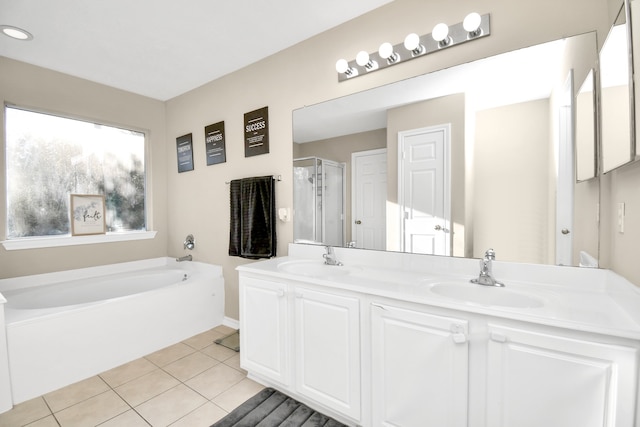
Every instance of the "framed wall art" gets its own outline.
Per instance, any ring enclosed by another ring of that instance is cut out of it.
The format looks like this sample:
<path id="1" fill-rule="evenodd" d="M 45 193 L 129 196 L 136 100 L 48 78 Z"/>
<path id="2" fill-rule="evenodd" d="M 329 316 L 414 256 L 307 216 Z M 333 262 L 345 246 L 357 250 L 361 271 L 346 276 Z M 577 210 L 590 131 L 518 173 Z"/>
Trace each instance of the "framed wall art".
<path id="1" fill-rule="evenodd" d="M 86 235 L 105 234 L 106 230 L 105 215 L 105 195 L 70 194 L 71 230 L 72 236 Z"/>
<path id="2" fill-rule="evenodd" d="M 245 157 L 255 156 L 256 155 L 269 153 L 268 107 L 264 107 L 245 114 L 244 119 L 245 128 L 244 132 L 245 146 Z"/>
<path id="3" fill-rule="evenodd" d="M 194 169 L 193 152 L 192 133 L 176 138 L 177 152 L 178 173 L 195 170 Z"/>

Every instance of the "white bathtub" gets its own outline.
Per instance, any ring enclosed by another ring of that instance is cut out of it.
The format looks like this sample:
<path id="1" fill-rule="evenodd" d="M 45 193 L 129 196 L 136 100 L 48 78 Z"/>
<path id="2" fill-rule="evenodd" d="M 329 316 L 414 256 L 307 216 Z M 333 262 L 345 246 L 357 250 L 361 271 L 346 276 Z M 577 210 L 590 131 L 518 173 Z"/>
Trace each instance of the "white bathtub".
<path id="1" fill-rule="evenodd" d="M 5 297 L 4 312 L 7 342 L 8 364 L 13 404 L 20 403 L 115 367 L 222 324 L 224 315 L 224 283 L 221 267 L 197 262 L 177 262 L 169 257 L 47 274 L 0 280 L 0 302 Z"/>

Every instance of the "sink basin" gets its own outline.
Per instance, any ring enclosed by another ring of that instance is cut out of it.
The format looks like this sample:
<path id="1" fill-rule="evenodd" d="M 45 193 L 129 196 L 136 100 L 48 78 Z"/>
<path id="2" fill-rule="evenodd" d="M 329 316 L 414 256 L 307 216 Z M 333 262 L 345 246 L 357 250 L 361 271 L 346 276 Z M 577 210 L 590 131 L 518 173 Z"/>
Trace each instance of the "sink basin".
<path id="1" fill-rule="evenodd" d="M 309 277 L 336 277 L 350 274 L 353 270 L 353 267 L 327 265 L 321 260 L 316 261 L 314 260 L 296 260 L 294 261 L 287 261 L 278 265 L 279 270 L 287 273 L 306 276 Z"/>
<path id="2" fill-rule="evenodd" d="M 506 288 L 479 285 L 470 283 L 450 282 L 443 282 L 430 285 L 431 291 L 441 296 L 469 303 L 490 306 L 494 306 L 524 308 L 532 308 L 541 307 L 545 304 L 542 299 Z"/>

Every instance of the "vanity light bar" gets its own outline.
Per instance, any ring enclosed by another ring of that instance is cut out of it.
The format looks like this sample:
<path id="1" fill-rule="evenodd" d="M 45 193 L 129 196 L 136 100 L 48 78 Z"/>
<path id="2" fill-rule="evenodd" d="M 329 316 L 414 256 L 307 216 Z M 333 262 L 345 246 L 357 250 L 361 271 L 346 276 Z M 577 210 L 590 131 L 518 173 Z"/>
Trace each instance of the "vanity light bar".
<path id="1" fill-rule="evenodd" d="M 476 13 L 470 13 L 463 22 L 450 26 L 442 23 L 435 26 L 432 33 L 420 36 L 416 34 L 409 34 L 403 42 L 393 46 L 389 43 L 383 43 L 378 52 L 369 54 L 365 51 L 359 52 L 355 60 L 349 61 L 341 59 L 336 62 L 336 70 L 338 74 L 338 81 L 340 82 L 420 57 L 457 45 L 470 41 L 485 37 L 490 35 L 490 14 L 480 15 Z"/>

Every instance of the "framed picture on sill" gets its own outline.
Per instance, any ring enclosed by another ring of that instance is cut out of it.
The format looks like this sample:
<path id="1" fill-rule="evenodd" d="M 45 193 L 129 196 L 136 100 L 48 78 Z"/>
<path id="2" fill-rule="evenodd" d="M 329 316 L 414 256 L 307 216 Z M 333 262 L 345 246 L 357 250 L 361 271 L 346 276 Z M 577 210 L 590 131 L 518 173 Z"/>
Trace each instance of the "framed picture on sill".
<path id="1" fill-rule="evenodd" d="M 71 214 L 71 230 L 72 236 L 105 234 L 106 230 L 105 213 L 105 196 L 103 195 L 71 194 L 70 206 Z"/>

